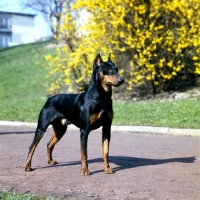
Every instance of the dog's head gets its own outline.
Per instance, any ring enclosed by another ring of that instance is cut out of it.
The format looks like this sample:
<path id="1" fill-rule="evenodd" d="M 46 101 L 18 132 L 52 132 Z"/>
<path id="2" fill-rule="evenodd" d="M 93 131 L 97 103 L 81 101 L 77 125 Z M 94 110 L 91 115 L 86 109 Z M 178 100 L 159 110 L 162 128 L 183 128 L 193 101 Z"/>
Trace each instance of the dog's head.
<path id="1" fill-rule="evenodd" d="M 101 82 L 101 84 L 103 88 L 106 92 L 109 92 L 111 90 L 111 86 L 120 86 L 124 81 L 124 80 L 118 73 L 118 68 L 112 61 L 109 54 L 108 59 L 105 63 L 102 59 L 100 55 L 101 54 L 97 54 L 96 59 L 95 57 L 93 66 L 94 68 L 97 72 L 100 78 Z"/>

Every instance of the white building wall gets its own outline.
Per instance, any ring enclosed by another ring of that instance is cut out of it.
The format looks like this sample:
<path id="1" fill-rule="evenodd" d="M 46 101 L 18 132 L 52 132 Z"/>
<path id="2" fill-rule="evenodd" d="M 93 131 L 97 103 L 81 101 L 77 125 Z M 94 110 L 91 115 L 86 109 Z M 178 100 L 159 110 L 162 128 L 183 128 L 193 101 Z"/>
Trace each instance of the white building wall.
<path id="1" fill-rule="evenodd" d="M 11 39 L 9 45 L 10 46 L 22 44 L 35 42 L 34 25 L 34 17 L 27 16 L 13 15 L 12 14 L 11 24 L 12 34 Z"/>
<path id="2" fill-rule="evenodd" d="M 26 27 L 18 25 L 13 25 L 12 30 L 12 36 L 10 44 L 11 46 L 13 45 L 29 43 L 35 42 L 34 31 L 34 27 Z"/>

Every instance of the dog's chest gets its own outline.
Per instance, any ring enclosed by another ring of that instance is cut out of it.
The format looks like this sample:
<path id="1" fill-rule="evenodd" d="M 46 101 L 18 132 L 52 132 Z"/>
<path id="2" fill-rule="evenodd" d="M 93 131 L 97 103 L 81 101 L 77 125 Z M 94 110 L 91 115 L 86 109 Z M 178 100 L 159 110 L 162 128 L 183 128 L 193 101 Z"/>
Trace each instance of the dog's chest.
<path id="1" fill-rule="evenodd" d="M 109 117 L 109 112 L 105 110 L 102 109 L 100 112 L 95 113 L 90 116 L 90 125 L 92 125 L 98 121 L 98 122 Z"/>

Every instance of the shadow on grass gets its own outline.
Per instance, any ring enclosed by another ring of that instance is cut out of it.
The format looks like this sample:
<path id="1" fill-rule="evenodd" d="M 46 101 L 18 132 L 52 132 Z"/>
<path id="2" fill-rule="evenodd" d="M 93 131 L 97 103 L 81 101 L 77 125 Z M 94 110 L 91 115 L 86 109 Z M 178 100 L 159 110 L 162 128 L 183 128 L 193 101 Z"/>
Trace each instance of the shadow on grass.
<path id="1" fill-rule="evenodd" d="M 109 158 L 111 166 L 112 168 L 112 163 L 113 163 L 118 166 L 113 168 L 114 172 L 118 171 L 133 168 L 145 166 L 160 165 L 160 164 L 173 163 L 194 163 L 195 159 L 196 161 L 195 157 L 185 157 L 177 158 L 159 159 L 155 159 L 141 158 L 122 156 L 110 156 Z M 79 161 L 72 161 L 74 162 L 60 163 L 56 165 L 49 166 L 43 167 L 38 168 L 40 169 L 44 168 L 57 167 L 68 166 L 77 165 L 81 165 L 81 162 Z M 103 163 L 102 158 L 95 158 L 97 159 L 88 160 L 88 164 L 93 163 L 102 163 L 102 165 L 103 167 Z M 98 173 L 104 171 L 102 167 L 102 170 L 92 172 L 91 174 Z"/>

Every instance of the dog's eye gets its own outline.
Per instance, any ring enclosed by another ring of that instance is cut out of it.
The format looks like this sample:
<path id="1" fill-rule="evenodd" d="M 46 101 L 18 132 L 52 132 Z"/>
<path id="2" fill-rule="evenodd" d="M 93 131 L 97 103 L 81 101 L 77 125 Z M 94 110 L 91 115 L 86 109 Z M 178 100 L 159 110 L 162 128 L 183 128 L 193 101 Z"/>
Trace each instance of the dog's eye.
<path id="1" fill-rule="evenodd" d="M 112 68 L 108 68 L 108 69 L 103 70 L 107 73 L 112 73 Z"/>

